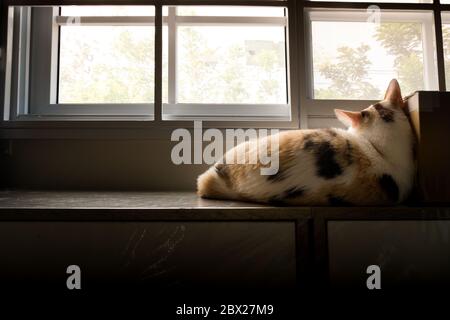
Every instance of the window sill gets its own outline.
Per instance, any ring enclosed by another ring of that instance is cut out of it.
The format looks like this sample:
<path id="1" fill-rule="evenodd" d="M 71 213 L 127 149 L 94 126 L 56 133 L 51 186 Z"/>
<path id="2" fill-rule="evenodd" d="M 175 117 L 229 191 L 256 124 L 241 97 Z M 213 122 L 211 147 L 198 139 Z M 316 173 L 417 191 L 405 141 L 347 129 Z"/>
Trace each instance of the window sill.
<path id="1" fill-rule="evenodd" d="M 173 130 L 179 128 L 193 129 L 194 127 L 194 118 L 190 119 L 184 117 L 166 121 L 152 121 L 148 118 L 136 117 L 126 119 L 110 118 L 106 120 L 98 118 L 92 118 L 88 120 L 83 120 L 79 118 L 72 118 L 69 120 L 64 120 L 57 118 L 48 119 L 43 117 L 31 119 L 21 119 L 17 121 L 4 121 L 0 122 L 0 139 L 110 139 L 114 140 L 121 139 L 143 139 L 158 140 L 162 139 L 169 140 Z M 288 129 L 299 129 L 298 120 L 284 121 L 267 121 L 267 119 L 262 118 L 250 120 L 250 119 L 245 120 L 240 117 L 232 119 L 216 119 L 215 121 L 210 118 L 205 118 L 195 119 L 203 121 L 202 128 L 215 128 L 219 129 L 234 128 L 256 128 L 279 129 L 283 130 Z"/>
<path id="2" fill-rule="evenodd" d="M 383 207 L 276 207 L 260 204 L 232 201 L 200 199 L 194 192 L 155 192 L 107 191 L 103 192 L 93 191 L 48 191 L 6 190 L 0 192 L 0 220 L 37 220 L 42 219 L 61 220 L 72 219 L 95 220 L 219 220 L 229 220 L 290 221 L 310 219 L 325 221 L 330 220 L 419 220 L 450 219 L 450 207 L 446 206 L 434 207 L 413 207 L 405 206 Z"/>

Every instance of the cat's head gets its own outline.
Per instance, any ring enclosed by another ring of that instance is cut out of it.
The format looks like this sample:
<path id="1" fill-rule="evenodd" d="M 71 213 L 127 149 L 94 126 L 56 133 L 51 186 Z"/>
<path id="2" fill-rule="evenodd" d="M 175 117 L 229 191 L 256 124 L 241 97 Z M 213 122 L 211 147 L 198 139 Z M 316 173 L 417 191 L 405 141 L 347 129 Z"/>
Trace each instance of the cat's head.
<path id="1" fill-rule="evenodd" d="M 384 100 L 374 104 L 359 112 L 355 112 L 338 109 L 335 109 L 335 114 L 340 121 L 349 128 L 349 130 L 368 137 L 373 137 L 381 134 L 384 136 L 389 132 L 394 131 L 398 131 L 400 126 L 406 130 L 407 126 L 409 126 L 408 119 L 404 111 L 405 105 L 401 93 L 400 87 L 396 79 L 390 81 Z"/>

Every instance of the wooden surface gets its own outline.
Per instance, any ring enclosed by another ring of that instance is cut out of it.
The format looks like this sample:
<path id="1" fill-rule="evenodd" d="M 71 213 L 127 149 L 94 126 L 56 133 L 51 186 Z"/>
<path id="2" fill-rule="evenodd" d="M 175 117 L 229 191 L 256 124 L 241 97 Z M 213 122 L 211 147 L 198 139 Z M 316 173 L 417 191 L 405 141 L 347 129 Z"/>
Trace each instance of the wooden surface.
<path id="1" fill-rule="evenodd" d="M 129 208 L 144 209 L 149 208 L 156 209 L 199 208 L 215 208 L 219 209 L 230 208 L 263 208 L 267 206 L 259 204 L 231 201 L 209 200 L 200 198 L 193 192 L 118 192 L 78 191 L 2 191 L 0 194 L 0 207 L 3 208 L 112 208 Z"/>
<path id="2" fill-rule="evenodd" d="M 363 219 L 376 220 L 384 219 L 391 220 L 400 220 L 417 219 L 421 220 L 440 219 L 450 219 L 450 211 L 449 207 L 419 207 L 415 206 L 375 207 L 277 207 L 253 203 L 230 201 L 201 199 L 193 192 L 128 192 L 68 191 L 45 191 L 5 190 L 0 192 L 0 220 L 7 220 L 70 219 L 133 220 L 286 220 L 294 221 L 314 218 L 316 224 L 332 220 L 359 220 Z"/>
<path id="3" fill-rule="evenodd" d="M 204 272 L 211 272 L 210 283 L 221 285 L 231 279 L 241 279 L 246 287 L 257 287 L 264 277 L 255 271 L 254 276 L 246 282 L 236 274 L 245 269 L 251 274 L 253 269 L 264 263 L 273 276 L 274 283 L 280 283 L 282 287 L 289 287 L 295 282 L 298 288 L 325 287 L 346 277 L 336 265 L 341 256 L 351 257 L 351 249 L 367 249 L 366 260 L 378 262 L 378 256 L 384 257 L 386 248 L 375 238 L 389 239 L 393 237 L 397 242 L 389 241 L 389 250 L 414 251 L 410 243 L 426 243 L 421 250 L 425 253 L 435 247 L 445 253 L 448 247 L 448 239 L 425 242 L 421 240 L 447 234 L 450 216 L 450 207 L 429 207 L 407 206 L 385 207 L 276 207 L 244 202 L 206 200 L 198 198 L 194 192 L 112 192 L 80 191 L 42 191 L 6 190 L 0 192 L 0 225 L 5 245 L 0 250 L 3 255 L 16 257 L 18 270 L 29 263 L 22 260 L 29 256 L 59 256 L 61 250 L 87 264 L 94 270 L 106 268 L 101 262 L 94 259 L 85 260 L 85 254 L 76 255 L 72 253 L 93 251 L 109 252 L 108 258 L 117 266 L 121 266 L 122 257 L 114 252 L 115 248 L 127 245 L 127 238 L 140 239 L 144 234 L 146 238 L 145 252 L 152 252 L 161 246 L 157 243 L 172 243 L 172 234 L 179 235 L 182 229 L 183 239 L 180 250 L 170 251 L 173 259 L 167 266 L 176 265 L 179 270 L 170 275 L 169 279 L 183 279 L 182 284 L 197 283 Z M 51 259 L 41 262 L 42 270 L 56 270 L 67 262 L 62 254 L 60 259 L 53 264 Z M 136 265 L 137 270 L 146 270 L 153 260 L 159 261 L 159 256 L 142 254 L 146 258 Z M 195 271 L 195 263 L 190 264 L 179 261 L 189 261 L 188 257 L 194 257 L 199 261 L 207 261 L 208 268 Z M 113 268 L 125 280 L 134 279 L 141 273 L 126 273 L 124 268 Z M 436 262 L 425 266 L 417 263 L 418 275 L 424 274 L 423 270 L 435 270 Z M 233 261 L 231 271 L 221 275 L 220 265 Z M 386 271 L 403 270 L 403 264 L 393 258 L 392 267 Z M 361 220 L 365 222 L 374 233 L 360 231 Z M 347 238 L 356 244 L 355 248 L 345 244 Z M 335 276 L 330 280 L 330 262 Z M 334 254 L 330 260 L 330 240 Z M 357 266 L 362 268 L 368 262 L 364 260 Z M 282 281 L 274 275 L 286 274 Z M 232 252 L 233 259 L 221 253 Z M 377 227 L 381 222 L 390 228 Z M 58 243 L 57 249 L 47 243 Z M 153 285 L 164 279 L 157 277 Z M 443 274 L 444 279 L 450 279 L 450 275 Z M 246 257 L 254 257 L 251 263 Z M 103 246 L 102 238 L 108 240 Z M 280 266 L 289 266 L 282 270 Z M 37 273 L 34 278 L 40 279 Z M 106 245 L 114 240 L 114 244 Z"/>
<path id="4" fill-rule="evenodd" d="M 310 207 L 275 207 L 252 203 L 230 201 L 208 200 L 199 198 L 194 192 L 107 192 L 85 191 L 16 191 L 0 191 L 0 220 L 151 220 L 248 220 L 288 220 L 292 221 L 311 217 Z"/>

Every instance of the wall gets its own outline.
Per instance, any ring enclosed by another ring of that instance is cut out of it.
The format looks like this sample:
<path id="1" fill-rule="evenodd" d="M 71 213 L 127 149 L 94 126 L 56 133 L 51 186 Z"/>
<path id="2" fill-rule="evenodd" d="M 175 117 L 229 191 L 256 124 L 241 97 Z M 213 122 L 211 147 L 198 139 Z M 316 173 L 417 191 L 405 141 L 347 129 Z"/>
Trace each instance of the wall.
<path id="1" fill-rule="evenodd" d="M 12 140 L 11 155 L 4 157 L 6 173 L 2 174 L 2 181 L 8 181 L 8 186 L 13 188 L 58 190 L 63 189 L 131 190 L 166 190 L 182 191 L 195 190 L 197 176 L 207 169 L 209 165 L 174 165 L 170 157 L 172 148 L 177 142 L 171 142 L 169 134 L 166 138 L 156 139 L 126 140 L 104 140 L 88 139 L 84 140 L 64 139 L 44 139 Z M 309 127 L 331 126 L 338 125 L 337 121 L 328 119 L 324 122 L 314 118 Z"/>

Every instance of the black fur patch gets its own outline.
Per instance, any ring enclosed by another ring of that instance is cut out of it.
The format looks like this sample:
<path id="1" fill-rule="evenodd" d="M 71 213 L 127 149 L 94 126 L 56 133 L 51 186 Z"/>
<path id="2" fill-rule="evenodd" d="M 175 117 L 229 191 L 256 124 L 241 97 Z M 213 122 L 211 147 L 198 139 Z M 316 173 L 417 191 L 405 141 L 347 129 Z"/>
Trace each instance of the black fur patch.
<path id="1" fill-rule="evenodd" d="M 326 179 L 331 179 L 337 176 L 342 174 L 342 169 L 336 161 L 336 151 L 328 141 L 322 141 L 316 145 L 314 152 L 316 157 L 317 175 Z"/>
<path id="2" fill-rule="evenodd" d="M 392 202 L 397 202 L 399 198 L 399 189 L 397 184 L 391 175 L 385 174 L 383 174 L 379 179 L 379 183 L 381 188 L 387 196 L 388 200 Z"/>
<path id="3" fill-rule="evenodd" d="M 270 205 L 277 206 L 286 206 L 286 203 L 283 201 L 284 200 L 277 197 L 272 197 L 272 198 L 268 200 L 268 202 Z"/>
<path id="4" fill-rule="evenodd" d="M 381 104 L 375 104 L 374 107 L 382 119 L 386 122 L 394 122 L 394 112 L 391 110 L 382 106 Z"/>
<path id="5" fill-rule="evenodd" d="M 296 187 L 288 189 L 284 193 L 284 198 L 288 199 L 297 198 L 303 196 L 305 189 L 301 187 Z"/>
<path id="6" fill-rule="evenodd" d="M 273 174 L 274 175 L 269 175 L 267 176 L 267 180 L 271 182 L 278 182 L 283 180 L 287 178 L 287 176 L 286 172 L 281 170 L 281 168 L 280 168 L 277 173 Z"/>
<path id="7" fill-rule="evenodd" d="M 295 187 L 289 189 L 285 191 L 280 195 L 275 196 L 269 199 L 268 203 L 274 206 L 284 206 L 289 205 L 284 201 L 287 200 L 294 199 L 300 197 L 304 194 L 305 190 L 304 188 L 300 187 Z"/>
<path id="8" fill-rule="evenodd" d="M 304 147 L 305 150 L 309 150 L 313 149 L 315 145 L 314 141 L 309 139 L 310 138 L 305 138 L 305 142 Z"/>
<path id="9" fill-rule="evenodd" d="M 328 201 L 330 205 L 335 206 L 352 206 L 352 203 L 351 203 L 347 201 L 341 197 L 336 196 L 332 195 L 328 195 Z"/>

